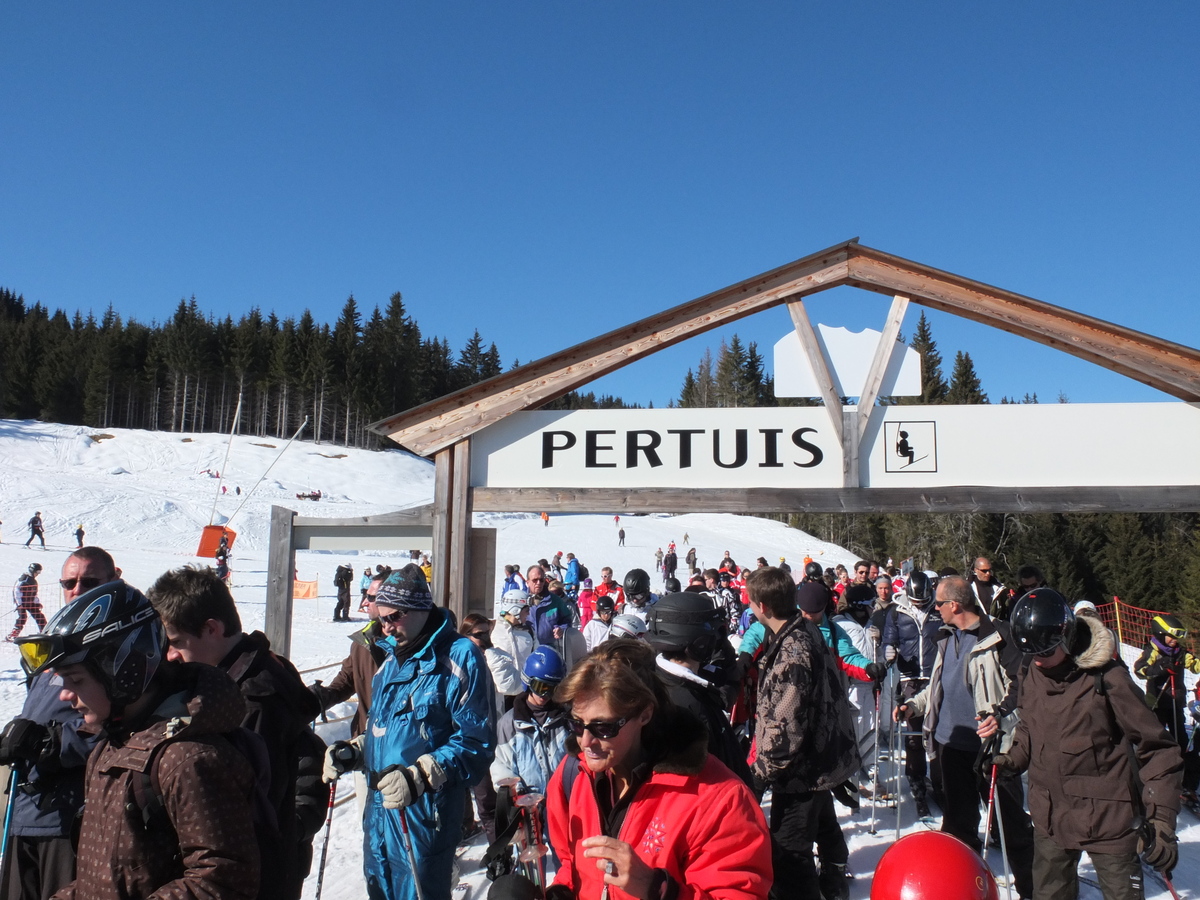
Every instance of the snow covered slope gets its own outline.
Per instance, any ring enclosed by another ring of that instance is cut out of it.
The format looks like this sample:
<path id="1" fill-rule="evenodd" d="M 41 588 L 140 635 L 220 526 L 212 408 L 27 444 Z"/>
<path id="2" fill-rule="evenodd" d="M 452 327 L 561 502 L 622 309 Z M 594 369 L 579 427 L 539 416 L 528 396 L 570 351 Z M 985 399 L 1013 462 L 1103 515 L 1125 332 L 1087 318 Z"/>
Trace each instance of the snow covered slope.
<path id="1" fill-rule="evenodd" d="M 237 436 L 227 466 L 224 461 L 227 438 L 217 435 L 93 429 L 31 422 L 0 421 L 0 583 L 11 586 L 32 560 L 43 563 L 41 590 L 48 614 L 59 608 L 58 572 L 74 544 L 73 531 L 82 522 L 89 542 L 109 548 L 131 583 L 144 588 L 168 568 L 205 561 L 193 557 L 202 527 L 209 522 L 218 481 L 203 472 L 223 470 L 228 493 L 216 500 L 216 523 L 227 521 L 239 533 L 232 561 L 232 586 L 247 630 L 263 626 L 270 506 L 283 505 L 309 515 L 337 517 L 382 513 L 431 501 L 433 488 L 432 464 L 401 451 L 371 452 L 296 441 L 247 501 L 246 496 L 284 446 L 284 440 Z M 592 515 L 552 516 L 545 527 L 535 514 L 479 514 L 475 524 L 497 528 L 498 562 L 526 565 L 560 551 L 578 554 L 596 579 L 607 564 L 621 577 L 631 567 L 653 570 L 655 550 L 675 540 L 681 560 L 688 544 L 696 546 L 700 565 L 715 565 L 727 549 L 740 563 L 752 566 L 759 555 L 775 565 L 782 555 L 797 569 L 807 554 L 827 565 L 853 562 L 850 552 L 764 519 L 725 515 L 621 516 L 627 546 L 619 547 L 612 511 Z M 348 650 L 347 636 L 353 626 L 332 623 L 334 568 L 344 561 L 360 572 L 381 562 L 395 565 L 402 552 L 391 553 L 298 553 L 299 577 L 320 580 L 320 598 L 297 601 L 293 623 L 293 660 L 303 670 L 339 662 Z M 339 900 L 364 897 L 361 831 L 352 799 L 336 810 L 322 897 Z M 871 871 L 895 834 L 895 811 L 881 811 L 878 835 L 868 834 L 869 810 L 851 815 L 839 807 L 856 878 L 851 897 L 867 898 Z M 14 646 L 0 643 L 0 725 L 19 712 L 25 683 Z M 1180 820 L 1183 862 L 1175 883 L 1183 888 L 1200 883 L 1199 825 L 1185 815 Z M 484 849 L 479 837 L 460 854 L 465 886 L 455 900 L 483 900 L 487 884 L 477 865 Z M 49 549 L 24 548 L 27 521 L 38 510 L 45 520 Z M 328 741 L 347 734 L 345 721 L 319 727 Z M 911 802 L 900 811 L 903 832 L 914 827 Z M 295 493 L 322 490 L 321 502 L 296 501 Z M 307 672 L 306 679 L 331 678 L 332 669 Z M 4 603 L 3 628 L 11 628 L 13 611 Z M 306 898 L 315 896 L 315 872 L 306 886 Z M 338 793 L 345 798 L 353 789 L 348 780 Z M 1148 897 L 1167 896 L 1149 884 Z M 1100 896 L 1085 884 L 1083 898 Z"/>

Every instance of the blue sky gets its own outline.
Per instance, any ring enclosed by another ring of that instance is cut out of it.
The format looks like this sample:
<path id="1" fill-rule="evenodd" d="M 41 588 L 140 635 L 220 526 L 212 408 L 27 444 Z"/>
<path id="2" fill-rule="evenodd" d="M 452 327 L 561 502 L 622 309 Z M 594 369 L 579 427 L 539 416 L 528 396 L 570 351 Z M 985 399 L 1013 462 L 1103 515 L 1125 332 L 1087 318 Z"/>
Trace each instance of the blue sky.
<path id="1" fill-rule="evenodd" d="M 217 316 L 259 307 L 295 317 L 306 307 L 332 323 L 350 293 L 367 309 L 399 290 L 426 334 L 445 336 L 457 350 L 477 327 L 507 364 L 557 350 L 856 235 L 865 244 L 1192 346 L 1200 344 L 1195 262 L 1200 241 L 1200 4 L 894 3 L 533 3 L 5 4 L 0 13 L 6 60 L 0 78 L 0 283 L 50 307 L 105 309 L 144 320 L 167 317 L 182 296 Z M 1082 402 L 1166 399 L 1164 394 L 1063 354 L 945 314 L 929 313 L 948 370 L 955 349 L 969 349 L 991 399 L 1030 392 Z M 779 310 L 668 350 L 594 384 L 631 400 L 664 406 L 703 350 L 734 330 L 766 349 L 791 325 Z M 814 320 L 857 327 L 882 325 L 888 299 L 843 288 L 810 301 Z"/>

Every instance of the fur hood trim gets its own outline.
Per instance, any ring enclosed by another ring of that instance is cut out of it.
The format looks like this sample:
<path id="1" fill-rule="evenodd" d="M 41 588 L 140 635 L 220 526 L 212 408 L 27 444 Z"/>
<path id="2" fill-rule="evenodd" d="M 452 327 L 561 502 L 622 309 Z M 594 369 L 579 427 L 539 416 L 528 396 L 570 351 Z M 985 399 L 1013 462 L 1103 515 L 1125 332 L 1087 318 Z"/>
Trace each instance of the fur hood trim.
<path id="1" fill-rule="evenodd" d="M 1086 644 L 1078 651 L 1072 654 L 1078 667 L 1082 669 L 1098 669 L 1114 658 L 1116 642 L 1112 632 L 1098 619 L 1087 616 L 1077 616 L 1076 621 L 1076 630 L 1077 640 L 1082 625 L 1089 636 Z"/>

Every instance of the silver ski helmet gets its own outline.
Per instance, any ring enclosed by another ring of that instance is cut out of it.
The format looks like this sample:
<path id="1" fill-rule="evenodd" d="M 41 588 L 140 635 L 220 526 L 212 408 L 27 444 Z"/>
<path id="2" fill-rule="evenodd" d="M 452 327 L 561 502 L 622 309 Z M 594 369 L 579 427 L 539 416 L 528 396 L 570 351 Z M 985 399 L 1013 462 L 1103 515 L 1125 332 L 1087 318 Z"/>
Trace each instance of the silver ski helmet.
<path id="1" fill-rule="evenodd" d="M 163 659 L 164 633 L 160 618 L 143 593 L 120 579 L 92 589 L 66 606 L 50 620 L 44 633 L 17 640 L 24 667 L 31 676 L 52 668 L 85 664 L 103 685 L 115 709 L 120 709 L 143 694 Z"/>

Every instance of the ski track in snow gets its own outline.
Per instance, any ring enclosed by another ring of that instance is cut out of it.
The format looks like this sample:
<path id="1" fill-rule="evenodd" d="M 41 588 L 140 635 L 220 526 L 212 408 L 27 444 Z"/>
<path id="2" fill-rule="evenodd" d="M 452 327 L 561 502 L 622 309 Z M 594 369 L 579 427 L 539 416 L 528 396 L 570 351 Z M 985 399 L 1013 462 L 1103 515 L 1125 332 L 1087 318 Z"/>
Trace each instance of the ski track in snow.
<path id="1" fill-rule="evenodd" d="M 41 595 L 48 616 L 62 605 L 56 576 L 75 543 L 73 531 L 82 522 L 86 541 L 110 549 L 129 582 L 144 589 L 164 570 L 186 564 L 212 562 L 193 557 L 202 527 L 208 523 L 218 481 L 200 472 L 223 465 L 227 436 L 106 429 L 0 419 L 0 580 L 11 588 L 31 561 L 42 562 Z M 476 524 L 497 528 L 497 587 L 505 563 L 529 564 L 560 551 L 577 554 L 597 580 L 602 566 L 611 565 L 618 579 L 636 565 L 654 574 L 654 550 L 675 540 L 682 563 L 687 532 L 702 567 L 715 565 L 727 549 L 744 566 L 761 555 L 774 565 L 782 555 L 798 571 L 805 554 L 827 565 L 854 562 L 855 554 L 769 520 L 718 514 L 622 516 L 627 546 L 619 547 L 612 512 L 589 515 L 557 515 L 545 527 L 535 514 L 476 514 Z M 296 440 L 230 525 L 238 534 L 231 563 L 233 590 L 247 630 L 263 627 L 270 507 L 279 504 L 309 516 L 345 517 L 383 513 L 430 502 L 433 490 L 433 465 L 404 451 L 370 452 Z M 341 662 L 352 627 L 332 623 L 333 573 L 340 562 L 350 563 L 358 574 L 379 562 L 394 565 L 406 554 L 401 547 L 394 553 L 298 552 L 299 577 L 319 580 L 319 599 L 295 601 L 292 659 L 300 670 Z M 361 866 L 363 837 L 353 799 L 335 810 L 322 896 L 331 900 L 356 900 L 366 895 Z M 870 810 L 866 805 L 854 813 L 837 806 L 850 852 L 851 898 L 863 900 L 870 895 L 870 875 L 895 836 L 895 809 L 878 811 L 876 836 L 868 833 Z M 286 443 L 286 439 L 237 436 L 224 474 L 228 493 L 217 500 L 215 523 L 226 522 Z M 1180 865 L 1173 880 L 1182 897 L 1200 897 L 1200 822 L 1185 811 L 1179 817 Z M 0 723 L 19 713 L 24 696 L 24 680 L 15 646 L 0 644 Z M 484 900 L 488 883 L 479 867 L 485 845 L 480 835 L 458 853 L 467 896 L 459 889 L 455 900 Z M 44 515 L 48 550 L 22 546 L 29 533 L 25 524 L 37 509 Z M 348 736 L 348 722 L 335 722 L 317 728 L 327 741 Z M 314 898 L 323 833 L 316 838 L 314 870 L 305 887 L 305 898 Z M 901 805 L 902 834 L 919 827 L 910 801 Z M 325 496 L 320 502 L 297 501 L 294 494 L 320 488 Z M 1147 897 L 1156 900 L 1170 896 L 1147 880 Z M 333 668 L 305 674 L 306 681 L 332 678 Z M 352 712 L 352 703 L 330 710 L 330 719 Z M 12 628 L 12 604 L 4 606 L 4 628 Z M 1099 891 L 1083 883 L 1081 898 L 1099 897 Z M 339 799 L 353 793 L 352 782 L 340 785 Z M 1086 856 L 1080 874 L 1095 878 Z M 999 875 L 1003 870 L 997 851 L 990 858 Z M 1123 648 L 1128 662 L 1137 657 L 1137 648 Z"/>

